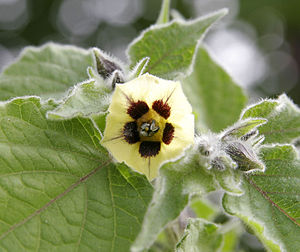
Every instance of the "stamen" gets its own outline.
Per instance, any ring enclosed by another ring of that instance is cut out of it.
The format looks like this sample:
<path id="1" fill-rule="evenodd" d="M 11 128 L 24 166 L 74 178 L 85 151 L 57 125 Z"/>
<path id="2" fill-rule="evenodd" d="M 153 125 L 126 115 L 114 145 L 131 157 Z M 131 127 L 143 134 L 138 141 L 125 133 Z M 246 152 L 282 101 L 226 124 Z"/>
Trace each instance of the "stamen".
<path id="1" fill-rule="evenodd" d="M 161 143 L 160 142 L 150 141 L 142 141 L 139 148 L 139 152 L 141 156 L 147 158 L 147 157 L 151 157 L 156 156 L 159 152 L 161 147 Z"/>
<path id="2" fill-rule="evenodd" d="M 144 122 L 140 127 L 140 131 L 139 131 L 141 136 L 151 137 L 152 136 L 156 133 L 157 133 L 160 128 L 156 123 L 156 122 L 157 121 L 153 120 L 149 123 L 150 122 Z"/>

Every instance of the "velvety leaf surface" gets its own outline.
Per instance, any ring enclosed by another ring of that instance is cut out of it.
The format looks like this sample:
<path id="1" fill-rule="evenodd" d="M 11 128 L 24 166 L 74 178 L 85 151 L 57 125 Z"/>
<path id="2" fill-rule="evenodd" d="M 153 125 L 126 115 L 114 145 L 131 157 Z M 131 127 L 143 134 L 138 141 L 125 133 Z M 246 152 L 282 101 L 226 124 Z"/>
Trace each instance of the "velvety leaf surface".
<path id="1" fill-rule="evenodd" d="M 247 135 L 256 130 L 258 130 L 256 129 L 267 122 L 267 120 L 265 119 L 253 119 L 251 118 L 243 121 L 239 121 L 233 126 L 229 127 L 229 129 L 226 129 L 222 137 L 222 140 L 229 140 L 233 138 L 242 139 L 246 137 Z"/>
<path id="2" fill-rule="evenodd" d="M 83 83 L 78 84 L 72 89 L 68 95 L 62 102 L 55 110 L 48 112 L 47 117 L 53 119 L 59 119 L 72 118 L 78 116 L 78 115 L 86 117 L 95 114 L 105 113 L 108 107 L 110 100 L 110 94 L 111 90 L 98 80 L 91 79 Z"/>
<path id="3" fill-rule="evenodd" d="M 209 129 L 215 132 L 217 132 L 234 123 L 238 119 L 241 112 L 247 102 L 247 99 L 242 90 L 232 79 L 211 57 L 204 47 L 200 47 L 196 55 L 193 73 L 182 81 L 182 84 L 184 91 L 193 107 L 194 113 L 196 113 L 196 125 L 198 129 Z"/>
<path id="4" fill-rule="evenodd" d="M 49 43 L 41 47 L 28 47 L 22 52 L 20 57 L 17 61 L 6 68 L 0 75 L 0 100 L 4 100 L 19 96 L 30 95 L 38 95 L 47 98 L 61 98 L 68 89 L 74 85 L 87 79 L 88 77 L 86 70 L 88 66 L 94 65 L 91 51 L 78 48 L 74 46 L 66 46 L 50 43 Z"/>
<path id="5" fill-rule="evenodd" d="M 265 100 L 258 104 L 256 104 L 245 110 L 242 117 L 243 119 L 251 117 L 260 117 L 265 118 L 269 121 L 267 123 L 259 128 L 259 132 L 265 136 L 265 140 L 264 143 L 289 143 L 300 137 L 300 109 L 284 94 L 275 100 Z"/>
<path id="6" fill-rule="evenodd" d="M 255 232 L 265 245 L 271 251 L 298 251 L 300 247 L 300 206 L 299 208 L 300 200 L 299 194 L 300 190 L 300 161 L 298 155 L 295 150 L 291 145 L 279 145 L 272 147 L 264 147 L 261 151 L 261 157 L 267 167 L 265 173 L 258 173 L 248 174 L 244 176 L 244 180 L 242 187 L 244 194 L 238 197 L 226 194 L 223 199 L 223 206 L 228 213 L 238 216 L 248 224 Z"/>
<path id="7" fill-rule="evenodd" d="M 214 169 L 213 174 L 214 172 L 215 177 L 219 184 L 222 189 L 227 192 L 234 194 L 242 194 L 243 192 L 240 187 L 241 179 L 241 175 L 239 171 L 237 170 L 235 170 L 230 166 L 228 164 L 225 170 L 220 170 Z"/>
<path id="8" fill-rule="evenodd" d="M 168 223 L 176 218 L 188 203 L 189 195 L 192 193 L 205 193 L 214 190 L 218 186 L 207 169 L 200 166 L 196 155 L 188 160 L 184 160 L 164 165 L 160 170 L 160 176 L 156 182 L 155 189 L 152 200 L 147 211 L 142 225 L 142 229 L 137 238 L 132 248 L 133 251 L 142 251 L 150 247 L 155 240 L 157 236 Z"/>
<path id="9" fill-rule="evenodd" d="M 207 221 L 203 219 L 189 219 L 187 227 L 182 238 L 179 242 L 176 247 L 176 252 L 203 252 L 201 251 L 209 252 L 213 252 L 218 251 L 222 244 L 222 235 L 219 231 L 219 226 L 213 223 Z"/>
<path id="10" fill-rule="evenodd" d="M 170 1 L 171 0 L 163 0 L 162 3 L 161 10 L 157 20 L 156 24 L 163 24 L 168 22 L 169 20 Z"/>
<path id="11" fill-rule="evenodd" d="M 133 172 L 123 164 L 117 165 L 112 163 L 103 147 L 99 144 L 100 136 L 90 119 L 76 118 L 59 122 L 46 120 L 45 115 L 46 111 L 55 107 L 50 104 L 41 104 L 39 98 L 32 98 L 16 99 L 8 103 L 1 103 L 0 110 L 0 250 L 7 251 L 118 251 L 128 251 L 130 246 L 140 229 L 145 211 L 152 194 L 152 188 L 145 177 Z"/>
<path id="12" fill-rule="evenodd" d="M 146 58 L 141 59 L 132 70 L 129 74 L 128 76 L 128 80 L 134 79 L 134 78 L 138 77 L 144 73 L 144 71 L 145 71 L 150 59 L 149 57 L 144 57 Z"/>
<path id="13" fill-rule="evenodd" d="M 180 75 L 187 72 L 192 62 L 193 57 L 198 41 L 202 38 L 209 27 L 219 19 L 225 15 L 228 11 L 224 9 L 211 14 L 192 21 L 175 21 L 162 25 L 154 25 L 145 31 L 135 40 L 131 44 L 128 49 L 128 53 L 132 67 L 140 60 L 145 57 L 150 57 L 150 61 L 145 71 L 162 78 L 171 79 L 177 78 Z"/>
<path id="14" fill-rule="evenodd" d="M 194 196 L 190 202 L 189 206 L 193 211 L 196 215 L 196 217 L 205 219 L 209 221 L 212 221 L 219 213 L 220 212 L 219 209 L 206 199 L 204 199 L 200 196 Z"/>

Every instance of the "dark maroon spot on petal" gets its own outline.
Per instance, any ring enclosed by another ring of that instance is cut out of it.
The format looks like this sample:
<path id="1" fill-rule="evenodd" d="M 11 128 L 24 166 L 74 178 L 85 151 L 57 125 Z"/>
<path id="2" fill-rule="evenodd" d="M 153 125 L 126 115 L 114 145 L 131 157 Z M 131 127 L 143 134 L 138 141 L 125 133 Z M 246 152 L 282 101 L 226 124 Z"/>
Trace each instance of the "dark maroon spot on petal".
<path id="1" fill-rule="evenodd" d="M 130 104 L 129 108 L 127 109 L 127 113 L 134 119 L 136 120 L 141 117 L 149 111 L 149 107 L 148 106 L 145 102 L 141 101 L 135 102 L 131 101 Z"/>
<path id="2" fill-rule="evenodd" d="M 138 127 L 136 122 L 129 122 L 125 124 L 123 128 L 123 136 L 126 142 L 130 144 L 133 144 L 139 141 L 140 139 L 140 137 L 138 131 Z"/>
<path id="3" fill-rule="evenodd" d="M 171 109 L 169 105 L 161 99 L 162 100 L 157 100 L 153 102 L 152 107 L 159 115 L 166 119 L 170 116 Z"/>
<path id="4" fill-rule="evenodd" d="M 166 123 L 163 133 L 163 137 L 162 140 L 166 145 L 170 144 L 174 137 L 174 132 L 175 130 L 172 124 L 168 123 Z"/>
<path id="5" fill-rule="evenodd" d="M 142 141 L 139 148 L 139 152 L 141 156 L 146 158 L 149 157 L 156 156 L 159 152 L 161 147 L 161 143 L 160 142 L 150 141 Z"/>

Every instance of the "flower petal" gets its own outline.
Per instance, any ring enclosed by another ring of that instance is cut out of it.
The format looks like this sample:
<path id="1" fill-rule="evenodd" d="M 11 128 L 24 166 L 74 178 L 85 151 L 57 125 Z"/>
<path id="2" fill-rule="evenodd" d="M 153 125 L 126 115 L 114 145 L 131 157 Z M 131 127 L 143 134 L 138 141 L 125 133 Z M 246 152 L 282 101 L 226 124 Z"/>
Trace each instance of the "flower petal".
<path id="1" fill-rule="evenodd" d="M 109 110 L 109 114 L 106 119 L 106 126 L 102 143 L 111 153 L 118 162 L 124 162 L 137 171 L 144 174 L 151 180 L 156 177 L 160 166 L 167 161 L 174 160 L 180 156 L 187 147 L 194 143 L 194 117 L 192 114 L 192 109 L 183 92 L 179 82 L 164 80 L 148 74 L 145 74 L 124 84 L 117 84 Z M 127 129 L 131 124 L 133 125 L 139 111 L 144 111 L 144 109 L 138 109 L 136 113 L 131 113 L 130 104 L 145 102 L 156 116 L 161 116 L 162 120 L 166 120 L 166 125 L 172 125 L 172 136 L 165 137 L 165 141 L 155 142 L 148 142 L 144 140 L 137 142 L 138 138 L 131 139 L 131 136 L 135 136 L 136 132 L 132 132 Z M 157 102 L 156 113 L 152 107 L 153 103 L 161 100 L 168 105 L 159 110 L 163 103 Z M 170 107 L 170 115 L 164 110 Z"/>

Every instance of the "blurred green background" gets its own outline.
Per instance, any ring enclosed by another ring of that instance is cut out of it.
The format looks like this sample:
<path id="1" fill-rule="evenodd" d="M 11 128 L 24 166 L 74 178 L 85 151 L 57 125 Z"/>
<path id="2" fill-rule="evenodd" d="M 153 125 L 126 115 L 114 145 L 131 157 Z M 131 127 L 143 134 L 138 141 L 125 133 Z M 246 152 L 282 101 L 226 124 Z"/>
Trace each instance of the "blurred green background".
<path id="1" fill-rule="evenodd" d="M 190 19 L 224 7 L 229 8 L 229 15 L 210 32 L 205 41 L 214 57 L 233 76 L 237 83 L 246 88 L 252 100 L 267 96 L 272 97 L 285 91 L 296 103 L 300 104 L 300 84 L 299 80 L 300 58 L 300 0 L 173 0 L 171 5 L 173 9 L 182 14 L 184 18 Z M 130 42 L 144 29 L 155 22 L 161 5 L 161 0 L 38 0 L 0 0 L 0 69 L 13 60 L 24 46 L 31 45 L 40 45 L 48 41 L 53 41 L 65 44 L 73 44 L 86 48 L 96 46 L 126 61 L 125 49 Z M 179 14 L 174 11 L 174 15 Z"/>

